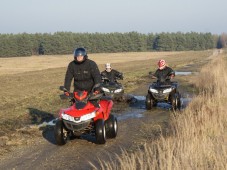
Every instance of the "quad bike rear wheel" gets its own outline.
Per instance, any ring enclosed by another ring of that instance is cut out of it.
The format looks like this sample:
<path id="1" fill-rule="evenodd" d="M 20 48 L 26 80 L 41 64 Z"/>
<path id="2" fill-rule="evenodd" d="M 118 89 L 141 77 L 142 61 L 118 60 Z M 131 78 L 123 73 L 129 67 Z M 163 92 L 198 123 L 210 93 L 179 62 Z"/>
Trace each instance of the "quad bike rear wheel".
<path id="1" fill-rule="evenodd" d="M 111 138 L 115 138 L 117 136 L 118 126 L 116 117 L 114 115 L 110 114 L 108 119 L 107 119 L 105 123 L 106 129 L 106 133 L 107 137 Z"/>
<path id="2" fill-rule="evenodd" d="M 57 145 L 62 145 L 66 144 L 68 136 L 68 135 L 63 126 L 63 122 L 62 120 L 58 120 L 56 123 L 54 130 L 54 135 L 56 142 Z"/>
<path id="3" fill-rule="evenodd" d="M 95 126 L 95 130 L 96 142 L 99 144 L 105 144 L 106 140 L 106 132 L 104 120 L 100 119 L 96 121 Z"/>

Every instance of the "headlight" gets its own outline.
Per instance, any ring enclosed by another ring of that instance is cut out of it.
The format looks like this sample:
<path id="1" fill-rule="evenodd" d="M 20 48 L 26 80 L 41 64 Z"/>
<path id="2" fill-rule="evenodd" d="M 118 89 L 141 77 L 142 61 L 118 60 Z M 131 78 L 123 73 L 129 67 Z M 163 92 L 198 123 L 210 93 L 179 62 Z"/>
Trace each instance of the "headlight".
<path id="1" fill-rule="evenodd" d="M 119 93 L 124 89 L 118 89 L 114 91 L 116 92 L 114 93 Z"/>
<path id="2" fill-rule="evenodd" d="M 71 115 L 65 114 L 63 111 L 62 114 L 62 119 L 70 121 L 74 121 L 74 117 L 70 116 Z"/>
<path id="3" fill-rule="evenodd" d="M 81 121 L 85 121 L 93 118 L 96 116 L 95 112 L 96 114 L 95 110 L 94 112 L 81 116 Z"/>
<path id="4" fill-rule="evenodd" d="M 158 93 L 159 92 L 155 89 L 150 88 L 150 90 L 149 88 L 150 92 L 154 93 Z"/>
<path id="5" fill-rule="evenodd" d="M 82 122 L 80 121 L 84 121 L 94 118 L 96 116 L 96 112 L 94 110 L 94 112 L 81 116 L 79 120 L 79 118 L 75 119 L 75 117 L 69 115 L 64 113 L 63 111 L 62 115 L 62 119 L 70 121 L 77 123 Z"/>
<path id="6" fill-rule="evenodd" d="M 168 89 L 163 90 L 163 93 L 168 93 L 172 91 L 172 88 L 168 88 Z"/>
<path id="7" fill-rule="evenodd" d="M 102 87 L 102 90 L 105 92 L 110 92 L 110 90 L 104 87 Z"/>

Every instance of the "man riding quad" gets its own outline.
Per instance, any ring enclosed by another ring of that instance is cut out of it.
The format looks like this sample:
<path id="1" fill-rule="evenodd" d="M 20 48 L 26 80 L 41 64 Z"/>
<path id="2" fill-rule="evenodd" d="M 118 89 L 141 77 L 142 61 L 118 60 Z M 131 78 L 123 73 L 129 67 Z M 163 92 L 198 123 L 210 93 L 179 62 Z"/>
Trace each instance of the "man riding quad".
<path id="1" fill-rule="evenodd" d="M 103 79 L 106 78 L 111 82 L 117 82 L 117 79 L 119 79 L 123 80 L 123 76 L 122 73 L 118 72 L 118 71 L 111 68 L 111 64 L 110 63 L 106 63 L 105 68 L 105 70 L 101 72 L 101 75 Z"/>
<path id="2" fill-rule="evenodd" d="M 123 80 L 123 76 L 122 73 L 118 72 L 117 70 L 111 69 L 111 67 L 110 63 L 106 63 L 105 68 L 106 68 L 105 71 L 102 72 L 101 75 L 103 83 L 102 84 L 102 90 L 104 91 L 104 95 L 107 96 L 111 97 L 114 100 L 119 101 L 123 101 L 124 99 L 124 89 L 121 83 L 117 82 L 118 78 L 119 79 Z"/>
<path id="3" fill-rule="evenodd" d="M 66 73 L 65 78 L 64 86 L 67 90 L 66 92 L 65 90 L 65 95 L 69 96 L 69 93 L 72 79 L 74 79 L 74 92 L 79 91 L 84 91 L 91 92 L 92 89 L 95 85 L 100 84 L 101 84 L 102 81 L 101 80 L 100 72 L 96 63 L 88 58 L 86 50 L 83 48 L 78 48 L 74 50 L 74 60 L 69 63 Z M 100 87 L 96 88 L 94 94 L 96 94 L 100 93 Z M 99 105 L 98 104 L 94 102 L 93 104 L 95 105 Z"/>
<path id="4" fill-rule="evenodd" d="M 166 64 L 165 60 L 162 59 L 158 61 L 158 68 L 154 74 L 153 73 L 152 78 L 157 78 L 158 81 L 165 81 L 166 83 L 170 83 L 170 79 L 174 78 L 175 74 L 175 73 L 172 68 L 168 67 Z"/>
<path id="5" fill-rule="evenodd" d="M 146 108 L 149 110 L 153 107 L 157 105 L 158 102 L 163 102 L 171 104 L 173 109 L 180 109 L 181 106 L 180 95 L 177 88 L 178 88 L 178 84 L 179 83 L 170 81 L 175 75 L 175 73 L 172 68 L 168 67 L 166 64 L 165 60 L 162 59 L 158 61 L 158 68 L 154 74 L 153 73 L 152 78 L 157 78 L 157 81 L 152 83 L 149 87 L 147 96 L 146 97 Z"/>

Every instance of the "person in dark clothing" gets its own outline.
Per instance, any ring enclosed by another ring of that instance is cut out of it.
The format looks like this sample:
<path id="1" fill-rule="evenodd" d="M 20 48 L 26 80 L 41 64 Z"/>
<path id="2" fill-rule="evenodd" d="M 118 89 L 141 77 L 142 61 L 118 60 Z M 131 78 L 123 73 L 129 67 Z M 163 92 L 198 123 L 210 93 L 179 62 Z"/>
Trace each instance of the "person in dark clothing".
<path id="1" fill-rule="evenodd" d="M 175 73 L 172 68 L 168 67 L 166 64 L 165 60 L 162 59 L 158 61 L 158 68 L 154 74 L 153 73 L 152 78 L 157 78 L 158 80 L 158 82 L 170 82 L 170 81 L 175 75 Z"/>
<path id="2" fill-rule="evenodd" d="M 101 72 L 101 75 L 102 79 L 107 79 L 111 82 L 117 82 L 117 79 L 119 79 L 123 80 L 123 74 L 119 72 L 118 71 L 111 68 L 111 64 L 110 63 L 106 63 L 105 68 L 106 68 L 105 70 Z"/>
<path id="3" fill-rule="evenodd" d="M 74 52 L 74 60 L 71 62 L 69 64 L 66 72 L 64 86 L 68 91 L 69 92 L 65 92 L 65 95 L 69 95 L 70 88 L 72 80 L 73 78 L 74 80 L 74 92 L 77 91 L 81 91 L 85 90 L 86 91 L 91 92 L 92 88 L 97 84 L 101 84 L 102 81 L 101 80 L 100 72 L 96 63 L 88 58 L 86 50 L 83 48 L 76 48 Z M 100 92 L 98 88 L 97 89 L 95 92 L 96 94 Z"/>
<path id="4" fill-rule="evenodd" d="M 39 55 L 44 55 L 45 50 L 44 47 L 42 43 L 40 43 L 38 50 Z"/>

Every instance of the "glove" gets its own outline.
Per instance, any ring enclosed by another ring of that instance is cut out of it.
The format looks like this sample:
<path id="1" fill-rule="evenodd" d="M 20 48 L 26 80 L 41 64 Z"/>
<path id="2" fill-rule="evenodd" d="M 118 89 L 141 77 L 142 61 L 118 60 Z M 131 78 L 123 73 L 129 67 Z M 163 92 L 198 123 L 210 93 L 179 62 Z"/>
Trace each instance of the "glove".
<path id="1" fill-rule="evenodd" d="M 63 93 L 67 96 L 70 96 L 70 93 L 69 92 L 65 92 Z"/>
<path id="2" fill-rule="evenodd" d="M 93 92 L 93 95 L 96 95 L 100 93 L 97 89 L 96 91 Z"/>
<path id="3" fill-rule="evenodd" d="M 171 76 L 170 74 L 170 79 L 173 79 L 175 75 L 173 73 Z"/>
<path id="4" fill-rule="evenodd" d="M 120 75 L 119 73 L 117 77 L 119 78 L 117 79 L 123 80 L 123 76 L 121 72 Z"/>

